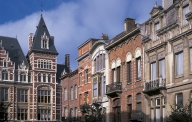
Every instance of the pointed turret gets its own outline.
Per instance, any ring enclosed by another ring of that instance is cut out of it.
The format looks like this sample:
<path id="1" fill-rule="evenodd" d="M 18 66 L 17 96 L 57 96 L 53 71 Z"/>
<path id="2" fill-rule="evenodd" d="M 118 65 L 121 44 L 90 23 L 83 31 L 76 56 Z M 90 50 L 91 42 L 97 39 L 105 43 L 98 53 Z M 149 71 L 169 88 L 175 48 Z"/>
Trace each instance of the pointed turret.
<path id="1" fill-rule="evenodd" d="M 29 51 L 29 52 L 33 51 L 31 52 L 36 51 L 41 52 L 54 54 L 58 54 L 58 53 L 55 47 L 54 42 L 54 37 L 52 36 L 50 36 L 48 29 L 42 16 L 41 17 L 38 25 L 34 36 L 33 37 L 33 41 L 30 43 L 32 43 L 30 48 Z"/>

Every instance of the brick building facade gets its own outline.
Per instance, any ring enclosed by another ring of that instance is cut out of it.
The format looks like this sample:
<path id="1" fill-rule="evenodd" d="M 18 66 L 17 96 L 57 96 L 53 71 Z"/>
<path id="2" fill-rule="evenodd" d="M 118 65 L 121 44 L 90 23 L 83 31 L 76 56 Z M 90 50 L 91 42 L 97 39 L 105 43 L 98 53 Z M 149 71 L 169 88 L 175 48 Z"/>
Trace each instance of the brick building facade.
<path id="1" fill-rule="evenodd" d="M 106 87 L 106 94 L 110 99 L 110 121 L 113 122 L 126 122 L 131 120 L 134 121 L 142 121 L 144 104 L 143 101 L 143 96 L 142 92 L 143 88 L 143 55 L 142 50 L 143 50 L 141 41 L 140 30 L 136 25 L 134 20 L 130 18 L 126 18 L 124 22 L 125 30 L 110 40 L 110 42 L 106 47 L 107 52 L 108 50 L 109 56 L 109 73 L 110 71 L 109 83 Z"/>
<path id="2" fill-rule="evenodd" d="M 59 82 L 57 82 L 58 77 L 61 77 L 57 74 L 61 74 L 57 67 L 56 56 L 57 58 L 58 53 L 54 45 L 54 37 L 49 34 L 47 27 L 42 16 L 41 17 L 39 23 L 36 30 L 36 34 L 29 34 L 28 39 L 28 53 L 26 57 L 25 57 L 17 39 L 13 38 L 0 36 L 0 41 L 1 39 L 0 46 L 0 81 L 1 79 L 0 86 L 0 101 L 7 103 L 12 103 L 8 110 L 9 116 L 8 114 L 9 120 L 18 121 L 24 120 L 33 121 L 53 121 L 61 119 L 60 112 L 61 103 L 60 102 L 60 95 L 61 91 L 55 88 L 59 88 Z M 69 67 L 61 63 L 62 69 L 69 73 Z"/>
<path id="3" fill-rule="evenodd" d="M 63 76 L 61 76 L 62 82 L 62 118 L 63 116 L 62 120 L 65 121 L 77 121 L 78 117 L 78 111 L 79 113 L 78 105 L 79 101 L 78 96 L 78 69 L 75 70 L 71 72 L 66 74 L 65 72 Z"/>

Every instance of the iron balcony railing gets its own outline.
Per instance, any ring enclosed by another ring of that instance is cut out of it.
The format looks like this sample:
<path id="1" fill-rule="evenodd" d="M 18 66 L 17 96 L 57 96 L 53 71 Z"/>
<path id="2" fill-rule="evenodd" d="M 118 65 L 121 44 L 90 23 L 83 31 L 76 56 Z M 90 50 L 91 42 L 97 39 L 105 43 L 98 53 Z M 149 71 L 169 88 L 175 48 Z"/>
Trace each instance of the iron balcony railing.
<path id="1" fill-rule="evenodd" d="M 166 86 L 166 79 L 164 78 L 158 78 L 158 79 L 147 82 L 144 82 L 144 87 L 143 91 L 151 91 L 156 90 L 161 88 L 165 88 Z"/>
<path id="2" fill-rule="evenodd" d="M 106 86 L 106 94 L 114 92 L 117 92 L 122 91 L 122 82 L 115 82 Z"/>

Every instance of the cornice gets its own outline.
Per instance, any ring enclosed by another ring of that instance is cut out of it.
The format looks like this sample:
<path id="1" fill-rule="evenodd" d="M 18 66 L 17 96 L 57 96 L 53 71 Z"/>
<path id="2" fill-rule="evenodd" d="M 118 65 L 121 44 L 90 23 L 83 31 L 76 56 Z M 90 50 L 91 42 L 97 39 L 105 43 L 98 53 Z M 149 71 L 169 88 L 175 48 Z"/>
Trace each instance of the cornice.
<path id="1" fill-rule="evenodd" d="M 163 42 L 147 50 L 144 51 L 147 53 L 153 52 L 153 51 L 158 49 L 164 46 L 166 46 L 167 42 Z"/>
<path id="2" fill-rule="evenodd" d="M 188 35 L 192 33 L 192 29 L 190 29 L 186 31 L 168 40 L 168 42 L 174 42 L 183 37 L 184 36 Z"/>
<path id="3" fill-rule="evenodd" d="M 89 57 L 89 51 L 85 53 L 76 59 L 77 63 L 78 62 L 87 57 L 88 55 Z"/>
<path id="4" fill-rule="evenodd" d="M 155 32 L 157 32 L 157 36 L 161 35 L 165 33 L 175 27 L 179 26 L 177 23 L 177 19 L 175 22 L 160 29 Z"/>
<path id="5" fill-rule="evenodd" d="M 141 30 L 139 28 L 135 28 L 135 29 L 131 31 L 122 37 L 120 39 L 116 40 L 105 47 L 107 51 L 108 50 L 109 50 L 114 47 L 118 45 L 117 44 L 121 43 L 124 39 L 129 37 L 139 32 Z"/>

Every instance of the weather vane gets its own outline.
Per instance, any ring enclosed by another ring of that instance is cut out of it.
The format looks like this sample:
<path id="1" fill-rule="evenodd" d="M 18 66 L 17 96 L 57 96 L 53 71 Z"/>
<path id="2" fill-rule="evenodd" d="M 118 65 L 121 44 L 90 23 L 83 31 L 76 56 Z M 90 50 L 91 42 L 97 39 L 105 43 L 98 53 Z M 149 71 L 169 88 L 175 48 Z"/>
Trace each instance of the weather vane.
<path id="1" fill-rule="evenodd" d="M 43 9 L 43 4 L 41 2 L 41 15 L 42 17 Z"/>

